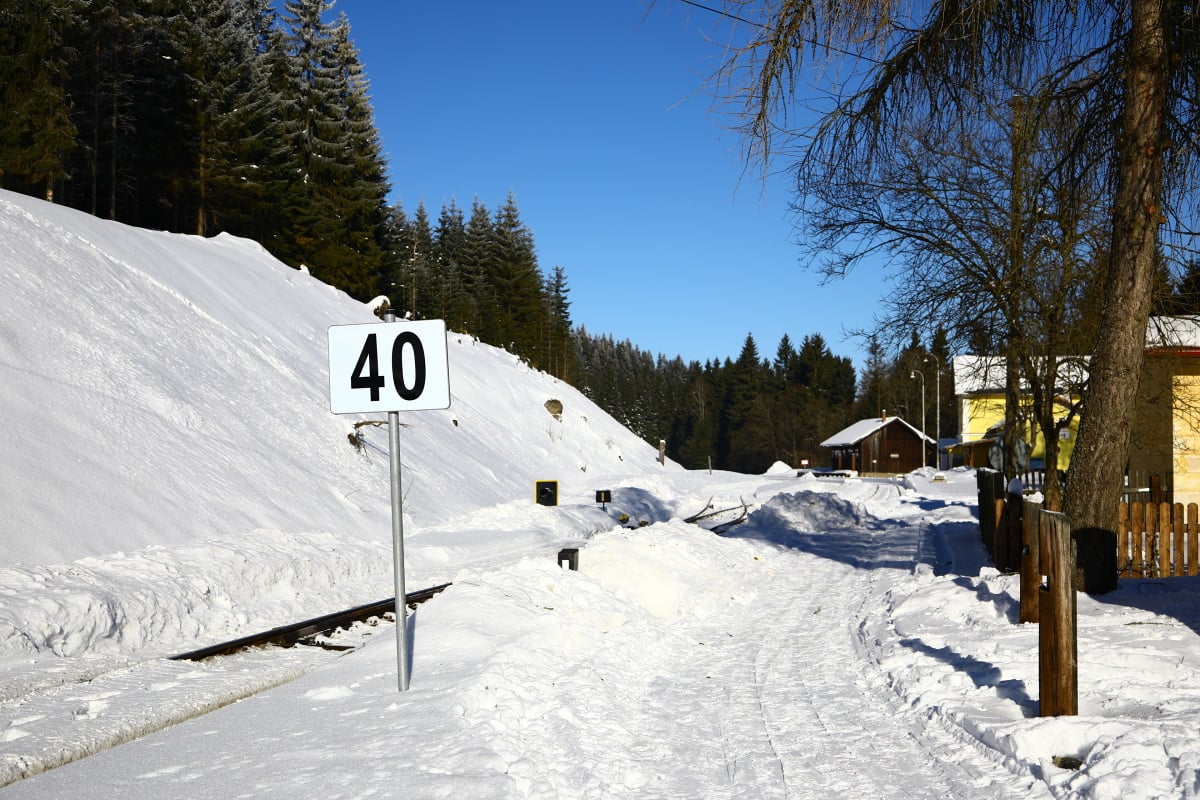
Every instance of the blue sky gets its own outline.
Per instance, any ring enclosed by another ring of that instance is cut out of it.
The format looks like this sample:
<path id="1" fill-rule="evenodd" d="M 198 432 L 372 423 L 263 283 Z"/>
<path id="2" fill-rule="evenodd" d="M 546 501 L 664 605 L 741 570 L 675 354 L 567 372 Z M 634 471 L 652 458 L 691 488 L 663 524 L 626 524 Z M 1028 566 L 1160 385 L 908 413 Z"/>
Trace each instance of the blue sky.
<path id="1" fill-rule="evenodd" d="M 378 126 L 389 162 L 393 198 L 411 214 L 422 199 L 433 219 L 451 197 L 467 211 L 476 195 L 492 212 L 513 192 L 524 221 L 533 233 L 542 272 L 563 266 L 569 283 L 572 321 L 595 334 L 610 334 L 650 352 L 700 361 L 737 356 L 749 332 L 763 357 L 772 357 L 785 332 L 797 346 L 809 333 L 822 333 L 833 352 L 862 364 L 861 341 L 846 339 L 845 330 L 870 326 L 875 302 L 884 290 L 878 274 L 861 273 L 824 287 L 816 270 L 805 269 L 789 209 L 790 194 L 786 175 L 763 180 L 740 161 L 740 141 L 714 109 L 705 79 L 717 68 L 729 29 L 715 15 L 674 0 L 599 0 L 589 3 L 537 0 L 433 2 L 338 0 L 332 12 L 345 12 L 369 78 Z"/>

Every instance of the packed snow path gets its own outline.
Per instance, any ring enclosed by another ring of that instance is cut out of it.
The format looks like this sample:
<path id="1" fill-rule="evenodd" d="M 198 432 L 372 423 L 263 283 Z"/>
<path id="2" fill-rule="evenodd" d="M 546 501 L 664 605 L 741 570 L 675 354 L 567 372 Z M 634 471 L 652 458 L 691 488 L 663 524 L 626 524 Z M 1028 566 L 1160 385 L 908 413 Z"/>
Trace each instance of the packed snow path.
<path id="1" fill-rule="evenodd" d="M 700 669 L 692 672 L 694 698 L 683 699 L 682 706 L 703 709 L 694 723 L 700 730 L 705 712 L 718 721 L 724 771 L 704 795 L 743 798 L 973 798 L 1030 797 L 1030 782 L 988 763 L 946 763 L 950 752 L 962 753 L 961 745 L 945 749 L 946 735 L 897 707 L 896 699 L 882 683 L 871 649 L 878 623 L 864 616 L 893 581 L 911 571 L 925 546 L 922 528 L 891 528 L 878 535 L 860 526 L 804 535 L 785 518 L 805 515 L 802 506 L 815 501 L 809 495 L 774 504 L 775 518 L 759 516 L 754 529 L 739 534 L 790 548 L 773 561 L 777 570 L 756 594 L 754 614 L 725 621 L 727 639 L 696 662 Z M 709 621 L 695 632 L 720 638 Z"/>
<path id="2" fill-rule="evenodd" d="M 884 594 L 911 574 L 930 546 L 921 523 L 878 525 L 856 504 L 835 496 L 803 492 L 774 497 L 733 535 L 720 538 L 679 520 L 599 535 L 581 552 L 579 573 L 564 570 L 547 559 L 527 559 L 509 567 L 465 573 L 437 601 L 421 607 L 410 622 L 414 646 L 413 690 L 396 693 L 394 650 L 385 637 L 286 686 L 152 736 L 10 786 L 11 797 L 52 798 L 81 785 L 103 786 L 107 795 L 132 799 L 168 796 L 211 797 L 734 798 L 1023 798 L 1048 796 L 1045 785 L 1010 771 L 969 737 L 941 728 L 898 703 L 876 661 L 875 640 L 888 636 Z"/>

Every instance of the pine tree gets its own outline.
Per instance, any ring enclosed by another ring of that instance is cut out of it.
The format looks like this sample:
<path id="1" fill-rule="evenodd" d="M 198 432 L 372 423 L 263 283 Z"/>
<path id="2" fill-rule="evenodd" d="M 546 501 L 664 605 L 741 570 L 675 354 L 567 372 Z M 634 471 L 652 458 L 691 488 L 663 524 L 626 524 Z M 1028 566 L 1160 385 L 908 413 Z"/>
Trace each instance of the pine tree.
<path id="1" fill-rule="evenodd" d="M 435 272 L 436 316 L 445 320 L 453 330 L 463 330 L 472 316 L 474 305 L 465 276 L 467 242 L 466 225 L 463 212 L 453 198 L 442 207 L 434 233 L 437 257 Z"/>
<path id="2" fill-rule="evenodd" d="M 69 204 L 103 217 L 135 224 L 175 229 L 181 189 L 172 177 L 186 163 L 183 81 L 179 66 L 179 52 L 172 41 L 171 24 L 180 12 L 175 3 L 149 3 L 137 4 L 90 4 L 79 37 L 73 44 L 77 52 L 68 86 L 74 123 L 79 132 L 80 144 L 70 160 L 71 181 L 63 185 Z"/>
<path id="3" fill-rule="evenodd" d="M 470 298 L 469 316 L 465 321 L 465 330 L 490 342 L 499 342 L 501 338 L 494 329 L 495 290 L 489 280 L 493 256 L 493 226 L 490 212 L 477 196 L 473 201 L 471 212 L 466 223 L 461 273 L 466 296 Z"/>
<path id="4" fill-rule="evenodd" d="M 405 256 L 405 267 L 398 297 L 404 298 L 398 308 L 412 318 L 432 318 L 428 287 L 432 270 L 431 265 L 435 259 L 435 249 L 434 236 L 428 213 L 422 200 L 418 206 L 410 225 L 408 244 L 411 249 Z"/>
<path id="5" fill-rule="evenodd" d="M 398 203 L 388 207 L 384 222 L 383 244 L 384 274 L 380 287 L 380 292 L 387 296 L 393 309 L 403 308 L 403 288 L 409 255 L 413 251 L 412 236 L 412 225 L 402 205 Z"/>
<path id="6" fill-rule="evenodd" d="M 309 266 L 314 275 L 364 300 L 378 292 L 383 279 L 383 256 L 380 248 L 387 187 L 363 75 L 344 14 L 331 26 L 321 20 L 333 4 L 324 0 L 287 0 L 283 6 L 289 59 L 287 87 L 292 93 L 283 107 L 285 140 L 291 153 L 290 171 L 296 178 L 288 193 L 291 241 L 279 240 L 289 261 Z"/>
<path id="7" fill-rule="evenodd" d="M 571 328 L 569 292 L 564 267 L 556 266 L 547 280 L 543 293 L 545 297 L 545 316 L 542 348 L 544 369 L 553 375 L 569 382 L 573 379 L 575 371 L 575 360 L 570 334 Z"/>
<path id="8" fill-rule="evenodd" d="M 532 235 L 521 220 L 514 196 L 511 191 L 506 201 L 496 212 L 493 231 L 494 257 L 486 274 L 495 292 L 495 304 L 492 310 L 494 343 L 512 347 L 514 352 L 527 358 L 535 366 L 541 366 L 541 355 L 539 351 L 542 298 L 542 277 L 537 264 Z"/>
<path id="9" fill-rule="evenodd" d="M 0 136 L 0 186 L 36 194 L 53 202 L 55 184 L 67 177 L 67 160 L 75 144 L 77 129 L 71 118 L 66 84 L 74 53 L 67 43 L 81 23 L 82 3 L 77 0 L 30 0 L 12 5 L 0 12 Z"/>
<path id="10" fill-rule="evenodd" d="M 235 225 L 249 214 L 248 199 L 243 195 L 254 176 L 253 165 L 244 161 L 252 146 L 248 141 L 255 136 L 254 124 L 260 96 L 256 70 L 257 44 L 254 21 L 244 5 L 227 0 L 192 0 L 191 13 L 176 25 L 176 40 L 181 50 L 181 61 L 189 99 L 189 146 L 193 167 L 190 204 L 195 212 L 194 232 L 202 236 L 224 229 L 223 221 L 228 213 Z"/>

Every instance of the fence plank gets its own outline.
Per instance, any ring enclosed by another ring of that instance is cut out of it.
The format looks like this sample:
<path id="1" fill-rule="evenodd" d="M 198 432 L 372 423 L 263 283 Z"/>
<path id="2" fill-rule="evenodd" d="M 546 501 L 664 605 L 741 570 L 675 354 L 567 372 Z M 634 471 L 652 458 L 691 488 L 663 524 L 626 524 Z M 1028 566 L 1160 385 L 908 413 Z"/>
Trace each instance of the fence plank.
<path id="1" fill-rule="evenodd" d="M 1118 572 L 1122 573 L 1127 569 L 1130 562 L 1132 527 L 1130 519 L 1131 513 L 1130 503 L 1122 502 L 1118 504 Z"/>
<path id="2" fill-rule="evenodd" d="M 1144 546 L 1146 538 L 1146 531 L 1153 525 L 1150 509 L 1146 504 L 1136 500 L 1132 505 L 1132 511 L 1131 518 L 1134 523 L 1132 542 L 1131 562 L 1132 566 L 1131 573 L 1133 577 L 1145 577 L 1145 565 Z"/>
<path id="3" fill-rule="evenodd" d="M 1171 576 L 1171 505 L 1167 503 L 1157 503 L 1158 509 L 1158 523 L 1154 537 L 1154 558 L 1152 559 L 1154 567 L 1154 577 L 1159 578 Z"/>
<path id="4" fill-rule="evenodd" d="M 1171 567 L 1170 576 L 1179 577 L 1185 575 L 1184 564 L 1184 535 L 1185 527 L 1184 508 L 1182 504 L 1176 503 L 1171 506 Z"/>
<path id="5" fill-rule="evenodd" d="M 1188 503 L 1188 575 L 1196 575 L 1196 561 L 1200 560 L 1200 542 L 1196 541 L 1196 528 L 1200 527 L 1200 518 L 1200 507 L 1193 503 Z"/>

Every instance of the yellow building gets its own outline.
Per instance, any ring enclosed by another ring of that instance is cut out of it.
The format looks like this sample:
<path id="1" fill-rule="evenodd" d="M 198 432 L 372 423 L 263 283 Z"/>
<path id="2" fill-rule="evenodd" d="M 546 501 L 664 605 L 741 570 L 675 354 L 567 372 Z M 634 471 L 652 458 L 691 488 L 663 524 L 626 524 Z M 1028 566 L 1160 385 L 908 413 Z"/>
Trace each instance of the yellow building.
<path id="1" fill-rule="evenodd" d="M 1132 444 L 1128 468 L 1129 476 L 1143 481 L 1148 476 L 1162 476 L 1168 500 L 1178 503 L 1200 503 L 1200 317 L 1160 317 L 1152 319 L 1147 339 L 1147 354 L 1139 389 L 1138 403 L 1132 431 Z"/>
<path id="2" fill-rule="evenodd" d="M 959 419 L 958 441 L 950 450 L 956 461 L 968 466 L 998 468 L 998 450 L 1005 419 L 1005 360 L 1001 357 L 975 356 L 956 356 L 953 360 L 953 375 Z M 1027 448 L 1028 469 L 1043 469 L 1045 456 L 1045 442 L 1035 421 L 1031 419 L 1029 411 L 1032 401 L 1027 384 L 1022 384 L 1021 391 L 1022 440 Z M 1067 418 L 1070 404 L 1079 400 L 1079 390 L 1087 376 L 1077 359 L 1060 364 L 1057 391 L 1061 394 L 1056 401 L 1061 407 L 1060 419 Z M 1060 433 L 1058 469 L 1066 470 L 1076 437 L 1079 419 L 1077 414 Z"/>
<path id="3" fill-rule="evenodd" d="M 1178 503 L 1200 503 L 1200 317 L 1155 317 L 1149 323 L 1146 354 L 1132 428 L 1130 456 L 1125 466 L 1130 497 L 1147 497 L 1150 476 L 1161 476 L 1166 501 Z M 1000 438 L 1004 420 L 1004 359 L 1000 357 L 960 356 L 953 360 L 956 399 L 959 407 L 959 441 L 952 449 L 959 463 L 977 467 L 991 466 L 991 448 Z M 1077 400 L 1086 377 L 1083 359 L 1074 359 L 1059 368 L 1065 417 L 1067 396 Z M 1079 414 L 1061 434 L 1059 469 L 1067 469 L 1076 438 Z M 1041 468 L 1045 447 L 1035 428 L 1026 428 L 1024 440 L 1031 445 L 1031 468 Z M 1022 388 L 1022 403 L 1029 402 L 1027 386 Z"/>

